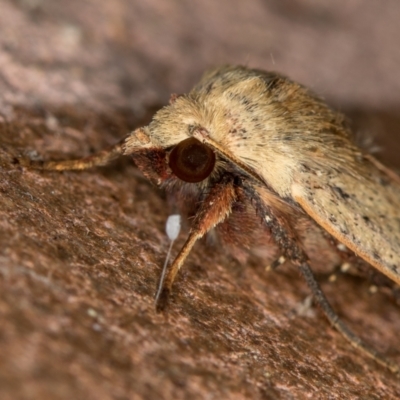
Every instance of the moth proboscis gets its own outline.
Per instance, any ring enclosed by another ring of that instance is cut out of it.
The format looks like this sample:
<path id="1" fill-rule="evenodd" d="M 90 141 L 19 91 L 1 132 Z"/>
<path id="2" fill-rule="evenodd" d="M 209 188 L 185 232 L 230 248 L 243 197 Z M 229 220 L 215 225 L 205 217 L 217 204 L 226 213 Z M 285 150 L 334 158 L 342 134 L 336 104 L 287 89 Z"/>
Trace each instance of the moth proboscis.
<path id="1" fill-rule="evenodd" d="M 238 247 L 250 248 L 252 244 L 272 246 L 269 255 L 276 253 L 276 260 L 289 260 L 298 267 L 310 288 L 315 299 L 331 323 L 355 346 L 392 371 L 397 373 L 400 369 L 354 335 L 333 311 L 309 267 L 313 261 L 323 263 L 328 253 L 340 260 L 337 244 L 345 247 L 400 285 L 400 179 L 396 174 L 357 147 L 342 117 L 304 87 L 278 74 L 243 67 L 227 66 L 208 71 L 188 95 L 172 95 L 170 104 L 157 112 L 148 126 L 136 129 L 109 150 L 78 160 L 39 162 L 20 160 L 25 166 L 47 170 L 81 170 L 106 164 L 120 156 L 132 156 L 136 165 L 148 179 L 168 192 L 182 213 L 194 218 L 187 240 L 161 281 L 156 303 L 157 311 L 163 310 L 166 306 L 175 277 L 197 240 L 214 229 L 220 239 L 240 258 L 244 253 Z"/>

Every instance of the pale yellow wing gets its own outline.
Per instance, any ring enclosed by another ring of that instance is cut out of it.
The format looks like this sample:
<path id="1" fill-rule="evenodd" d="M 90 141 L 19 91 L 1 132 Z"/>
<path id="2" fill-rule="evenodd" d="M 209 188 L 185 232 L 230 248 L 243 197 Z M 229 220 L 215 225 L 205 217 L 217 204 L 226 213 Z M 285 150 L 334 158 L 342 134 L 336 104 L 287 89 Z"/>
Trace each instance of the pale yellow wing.
<path id="1" fill-rule="evenodd" d="M 296 175 L 292 189 L 293 198 L 298 202 L 308 215 L 333 236 L 352 250 L 359 256 L 378 269 L 399 285 L 400 283 L 400 185 L 395 181 L 380 171 L 371 163 L 369 167 L 368 178 L 336 172 L 325 173 L 300 172 Z"/>

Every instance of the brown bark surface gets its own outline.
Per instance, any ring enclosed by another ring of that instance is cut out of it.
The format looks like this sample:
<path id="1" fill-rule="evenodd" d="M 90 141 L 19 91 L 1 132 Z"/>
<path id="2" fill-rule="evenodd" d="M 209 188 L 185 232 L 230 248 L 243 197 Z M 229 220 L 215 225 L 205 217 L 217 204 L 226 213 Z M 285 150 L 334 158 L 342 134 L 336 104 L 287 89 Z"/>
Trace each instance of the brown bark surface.
<path id="1" fill-rule="evenodd" d="M 298 311 L 309 292 L 295 268 L 286 265 L 275 272 L 267 272 L 261 259 L 240 266 L 225 250 L 197 243 L 175 285 L 173 300 L 167 315 L 155 314 L 153 298 L 168 244 L 163 228 L 169 211 L 163 194 L 144 179 L 129 160 L 121 160 L 106 168 L 78 173 L 32 172 L 14 165 L 20 155 L 53 159 L 84 156 L 113 143 L 132 129 L 148 122 L 154 111 L 168 101 L 169 94 L 187 92 L 207 67 L 227 63 L 277 70 L 309 86 L 354 119 L 359 131 L 376 137 L 375 143 L 383 147 L 380 158 L 393 167 L 399 167 L 400 129 L 399 23 L 400 3 L 396 0 L 381 2 L 356 0 L 329 2 L 248 0 L 215 1 L 43 0 L 0 1 L 0 399 L 277 399 L 330 398 L 396 399 L 400 397 L 400 379 L 353 349 L 327 322 L 317 308 Z M 370 293 L 368 281 L 341 275 L 336 282 L 323 284 L 327 295 L 340 315 L 368 342 L 400 364 L 400 308 L 389 293 Z M 174 247 L 175 254 L 183 242 L 186 229 Z"/>

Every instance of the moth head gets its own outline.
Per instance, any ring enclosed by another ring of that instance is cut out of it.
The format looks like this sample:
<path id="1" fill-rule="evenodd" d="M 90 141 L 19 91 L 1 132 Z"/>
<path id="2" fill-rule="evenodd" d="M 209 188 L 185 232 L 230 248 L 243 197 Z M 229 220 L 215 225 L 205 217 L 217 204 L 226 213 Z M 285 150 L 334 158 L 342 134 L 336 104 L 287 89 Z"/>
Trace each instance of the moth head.
<path id="1" fill-rule="evenodd" d="M 193 131 L 202 127 L 202 120 L 198 105 L 195 100 L 187 96 L 181 96 L 174 99 L 173 103 L 157 112 L 148 126 L 133 131 L 124 141 L 124 154 L 132 156 L 135 162 L 144 175 L 160 186 L 164 181 L 194 184 L 199 183 L 205 184 L 211 176 L 216 174 L 217 170 L 221 163 L 213 149 L 193 136 Z"/>

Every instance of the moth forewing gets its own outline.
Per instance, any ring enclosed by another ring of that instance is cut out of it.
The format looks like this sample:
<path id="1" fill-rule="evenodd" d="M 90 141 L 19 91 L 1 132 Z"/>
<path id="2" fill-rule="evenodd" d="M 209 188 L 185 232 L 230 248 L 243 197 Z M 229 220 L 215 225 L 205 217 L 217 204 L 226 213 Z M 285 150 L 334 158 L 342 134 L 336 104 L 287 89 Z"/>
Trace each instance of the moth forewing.
<path id="1" fill-rule="evenodd" d="M 345 172 L 337 173 L 333 172 L 317 175 L 311 172 L 302 172 L 297 173 L 292 189 L 293 197 L 311 217 L 329 233 L 352 250 L 359 256 L 382 272 L 395 282 L 400 285 L 400 186 L 393 182 L 389 185 L 371 178 L 371 173 L 366 176 L 355 176 Z M 371 163 L 369 169 L 375 168 Z M 376 175 L 377 171 L 370 171 Z"/>

